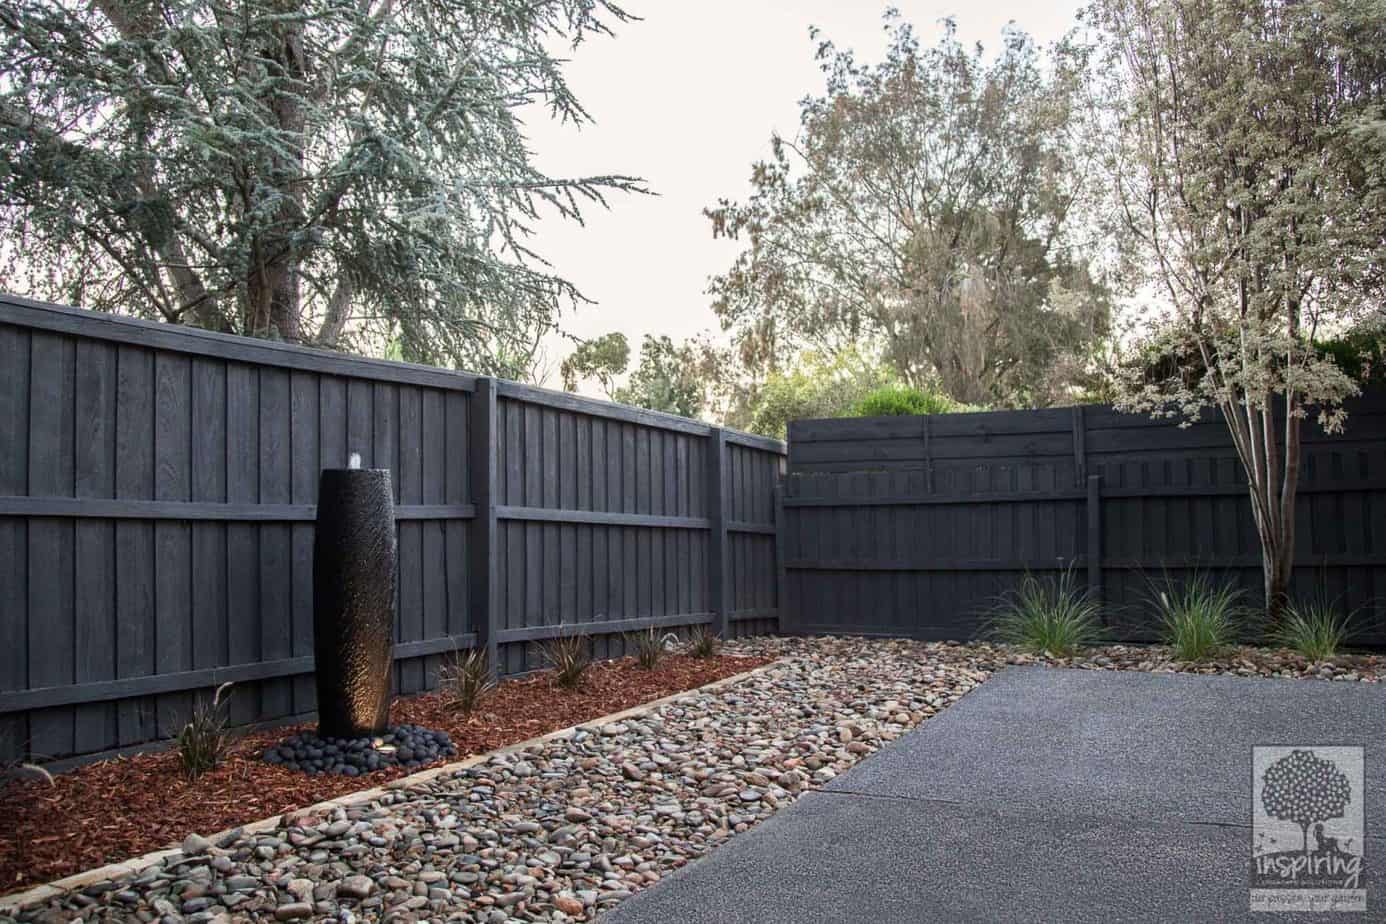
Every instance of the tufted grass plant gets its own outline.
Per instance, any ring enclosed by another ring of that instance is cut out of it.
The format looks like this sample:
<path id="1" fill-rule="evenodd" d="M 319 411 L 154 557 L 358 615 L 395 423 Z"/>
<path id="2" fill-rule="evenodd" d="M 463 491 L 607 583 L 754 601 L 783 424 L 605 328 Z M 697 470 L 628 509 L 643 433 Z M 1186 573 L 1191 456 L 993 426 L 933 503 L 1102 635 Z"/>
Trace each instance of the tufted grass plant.
<path id="1" fill-rule="evenodd" d="M 554 680 L 559 686 L 569 689 L 576 688 L 582 684 L 587 670 L 592 661 L 589 640 L 577 631 L 560 631 L 559 635 L 539 643 L 539 648 L 541 655 L 554 671 Z"/>
<path id="2" fill-rule="evenodd" d="M 440 691 L 449 703 L 464 716 L 470 716 L 480 704 L 496 687 L 496 680 L 489 666 L 485 648 L 464 649 L 457 648 L 445 658 L 440 667 L 438 677 Z"/>
<path id="3" fill-rule="evenodd" d="M 1293 650 L 1311 662 L 1320 662 L 1335 657 L 1355 631 L 1351 625 L 1355 613 L 1342 611 L 1332 600 L 1317 599 L 1306 602 L 1294 602 L 1288 605 L 1279 624 L 1271 631 L 1271 640 L 1276 644 Z"/>
<path id="4" fill-rule="evenodd" d="M 670 640 L 677 642 L 677 636 L 671 633 L 660 633 L 654 626 L 643 630 L 627 633 L 627 645 L 634 649 L 637 665 L 644 669 L 652 670 L 658 667 L 668 650 L 667 645 Z"/>
<path id="5" fill-rule="evenodd" d="M 721 639 L 708 625 L 698 625 L 691 630 L 686 645 L 687 652 L 694 657 L 706 659 L 716 657 L 720 651 Z"/>
<path id="6" fill-rule="evenodd" d="M 218 687 L 210 701 L 203 698 L 198 699 L 187 721 L 177 736 L 176 745 L 184 773 L 191 779 L 195 779 L 219 766 L 225 758 L 229 750 L 231 738 L 227 730 L 228 722 L 222 696 L 232 688 L 232 683 L 227 682 Z"/>
<path id="7" fill-rule="evenodd" d="M 1196 573 L 1186 581 L 1178 582 L 1167 577 L 1151 586 L 1150 603 L 1158 616 L 1162 641 L 1172 649 L 1176 659 L 1183 661 L 1201 661 L 1211 659 L 1235 642 L 1237 634 L 1246 614 L 1242 602 L 1244 594 L 1241 589 L 1230 584 L 1217 584 L 1206 574 Z"/>
<path id="8" fill-rule="evenodd" d="M 998 597 L 989 614 L 990 633 L 997 640 L 1037 654 L 1069 658 L 1082 648 L 1099 641 L 1102 634 L 1100 605 L 1077 587 L 1070 570 L 1057 577 L 1043 578 L 1027 573 L 1016 588 Z"/>

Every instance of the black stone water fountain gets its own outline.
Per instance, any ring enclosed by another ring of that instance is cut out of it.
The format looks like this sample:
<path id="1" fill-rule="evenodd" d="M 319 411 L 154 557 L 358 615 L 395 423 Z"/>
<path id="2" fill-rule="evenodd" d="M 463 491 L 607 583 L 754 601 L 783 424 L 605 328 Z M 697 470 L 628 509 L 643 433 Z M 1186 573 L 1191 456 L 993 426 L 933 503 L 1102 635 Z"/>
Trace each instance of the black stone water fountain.
<path id="1" fill-rule="evenodd" d="M 320 735 L 325 738 L 352 738 L 384 734 L 388 726 L 391 685 L 397 557 L 391 475 L 388 469 L 347 468 L 321 471 L 314 548 L 314 643 Z"/>
<path id="2" fill-rule="evenodd" d="M 331 773 L 355 776 L 394 767 L 415 768 L 458 753 L 446 733 L 411 725 L 389 726 L 397 564 L 397 547 L 390 471 L 359 468 L 359 457 L 353 453 L 349 469 L 328 469 L 321 472 L 314 549 L 314 646 L 319 726 L 317 732 L 301 731 L 264 751 L 264 761 L 311 774 Z"/>

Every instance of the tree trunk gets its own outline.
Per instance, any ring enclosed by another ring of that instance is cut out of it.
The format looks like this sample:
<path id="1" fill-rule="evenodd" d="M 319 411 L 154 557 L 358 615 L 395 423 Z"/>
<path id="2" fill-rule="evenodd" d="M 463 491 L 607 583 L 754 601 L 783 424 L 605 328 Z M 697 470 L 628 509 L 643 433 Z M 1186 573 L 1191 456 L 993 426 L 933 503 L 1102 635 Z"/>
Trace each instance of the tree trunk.
<path id="1" fill-rule="evenodd" d="M 247 323 L 253 335 L 274 337 L 289 342 L 301 342 L 299 281 L 297 268 L 308 255 L 303 248 L 291 242 L 303 223 L 305 115 L 300 94 L 307 91 L 306 73 L 301 24 L 291 23 L 283 27 L 261 53 L 264 60 L 271 63 L 271 73 L 283 82 L 269 91 L 268 108 L 274 114 L 285 151 L 267 175 L 256 179 L 274 190 L 277 201 L 272 228 L 255 241 L 255 254 L 247 281 Z"/>
<path id="2" fill-rule="evenodd" d="M 1272 630 L 1279 626 L 1289 601 L 1289 587 L 1291 567 L 1285 560 L 1283 556 L 1269 557 L 1263 552 L 1263 586 L 1266 603 L 1267 630 Z"/>
<path id="3" fill-rule="evenodd" d="M 1248 488 L 1261 551 L 1264 596 L 1265 630 L 1270 631 L 1278 625 L 1289 602 L 1289 587 L 1293 566 L 1295 539 L 1295 510 L 1300 463 L 1299 421 L 1294 415 L 1296 404 L 1293 398 L 1287 399 L 1284 441 L 1277 441 L 1272 403 L 1268 398 L 1221 404 L 1221 410 L 1248 478 Z"/>

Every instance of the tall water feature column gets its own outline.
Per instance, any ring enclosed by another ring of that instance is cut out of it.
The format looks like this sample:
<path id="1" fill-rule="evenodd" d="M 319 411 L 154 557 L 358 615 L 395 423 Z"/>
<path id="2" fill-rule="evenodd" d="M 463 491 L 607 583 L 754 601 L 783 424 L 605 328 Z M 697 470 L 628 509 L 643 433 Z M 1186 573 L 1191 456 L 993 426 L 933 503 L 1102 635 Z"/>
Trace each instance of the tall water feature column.
<path id="1" fill-rule="evenodd" d="M 388 469 L 361 469 L 358 455 L 352 454 L 348 469 L 323 469 L 320 478 L 314 549 L 314 648 L 320 736 L 324 738 L 352 738 L 384 734 L 388 726 L 391 689 L 397 554 L 391 474 Z"/>

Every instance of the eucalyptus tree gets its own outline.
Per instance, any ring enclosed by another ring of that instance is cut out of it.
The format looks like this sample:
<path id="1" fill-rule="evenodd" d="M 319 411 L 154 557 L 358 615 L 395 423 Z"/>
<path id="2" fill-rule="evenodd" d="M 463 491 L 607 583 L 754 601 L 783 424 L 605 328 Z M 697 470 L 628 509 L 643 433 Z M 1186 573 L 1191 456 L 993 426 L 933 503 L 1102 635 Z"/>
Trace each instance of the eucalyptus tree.
<path id="1" fill-rule="evenodd" d="M 613 190 L 640 189 L 637 179 L 620 175 L 552 179 L 534 166 L 523 131 L 521 107 L 579 123 L 587 118 L 549 47 L 606 33 L 628 15 L 606 0 L 12 0 L 0 7 L 0 259 L 0 285 L 87 306 L 211 329 L 344 349 L 376 351 L 393 341 L 408 359 L 514 375 L 528 367 L 539 340 L 580 294 L 531 251 L 533 222 L 546 213 L 574 219 Z"/>
<path id="2" fill-rule="evenodd" d="M 712 384 L 702 372 L 707 352 L 700 341 L 692 340 L 677 344 L 669 337 L 646 334 L 642 340 L 639 362 L 623 386 L 615 389 L 612 396 L 618 402 L 693 418 L 698 417 L 706 408 L 708 389 Z"/>
<path id="3" fill-rule="evenodd" d="M 598 382 L 609 398 L 616 388 L 615 379 L 625 372 L 629 366 L 630 352 L 628 340 L 622 332 L 611 332 L 579 342 L 571 354 L 562 361 L 560 371 L 564 389 L 575 392 L 582 381 L 592 379 Z"/>
<path id="4" fill-rule="evenodd" d="M 1248 479 L 1250 501 L 1262 550 L 1265 599 L 1272 619 L 1284 604 L 1294 560 L 1301 421 L 1312 413 L 1329 432 L 1344 425 L 1343 399 L 1358 388 L 1314 340 L 1381 317 L 1386 299 L 1386 23 L 1380 0 L 1098 0 L 1090 20 L 1103 30 L 1111 109 L 1108 164 L 1124 221 L 1138 238 L 1150 267 L 1148 279 L 1168 308 L 1151 319 L 1142 353 L 1161 360 L 1129 364 L 1122 405 L 1128 409 L 1187 419 L 1210 407 L 1221 411 Z"/>
<path id="5" fill-rule="evenodd" d="M 739 239 L 746 245 L 729 269 L 711 281 L 714 308 L 737 341 L 743 362 L 765 374 L 783 357 L 807 348 L 828 357 L 860 347 L 879 354 L 898 377 L 911 385 L 940 388 L 958 401 L 980 404 L 1043 404 L 1062 399 L 1086 369 L 1111 324 L 1110 268 L 1122 252 L 1097 203 L 1084 92 L 1087 48 L 1065 42 L 1044 53 L 1021 31 L 1009 29 L 995 58 L 960 43 L 950 22 L 938 44 L 924 49 L 909 26 L 888 15 L 891 42 L 883 62 L 870 66 L 823 40 L 817 50 L 827 90 L 802 102 L 798 135 L 772 138 L 772 157 L 753 166 L 751 196 L 741 203 L 724 199 L 708 213 L 715 234 Z"/>

